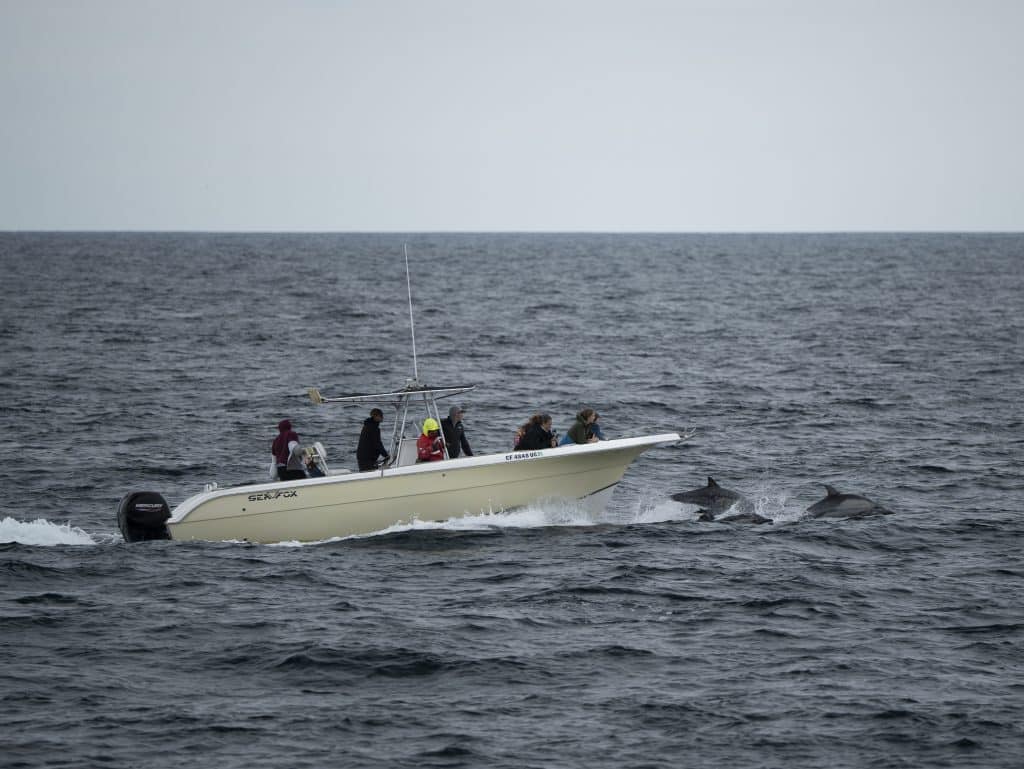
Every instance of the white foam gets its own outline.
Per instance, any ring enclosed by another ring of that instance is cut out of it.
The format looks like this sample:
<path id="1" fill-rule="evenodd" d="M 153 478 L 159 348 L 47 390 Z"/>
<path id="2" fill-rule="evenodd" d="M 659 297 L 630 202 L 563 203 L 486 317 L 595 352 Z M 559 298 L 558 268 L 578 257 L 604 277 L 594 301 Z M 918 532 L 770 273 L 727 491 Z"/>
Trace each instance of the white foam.
<path id="1" fill-rule="evenodd" d="M 637 504 L 630 522 L 636 524 L 646 524 L 680 520 L 685 521 L 696 521 L 698 506 L 680 503 L 673 500 L 662 499 L 656 502 L 650 503 L 642 501 Z"/>
<path id="2" fill-rule="evenodd" d="M 92 537 L 80 528 L 72 527 L 70 523 L 56 524 L 44 519 L 37 519 L 31 522 L 23 522 L 10 517 L 5 517 L 0 523 L 0 543 L 16 543 L 30 545 L 52 546 L 57 545 L 92 545 L 96 544 Z"/>
<path id="3" fill-rule="evenodd" d="M 603 523 L 626 524 L 648 524 L 672 521 L 696 521 L 699 506 L 680 503 L 662 496 L 651 499 L 641 499 L 635 505 L 631 514 L 614 516 L 607 513 L 597 516 L 586 510 L 581 503 L 562 500 L 546 500 L 543 507 L 528 507 L 509 512 L 495 512 L 453 517 L 444 521 L 428 521 L 414 520 L 409 523 L 396 524 L 374 532 L 343 537 L 335 537 L 315 542 L 284 541 L 272 544 L 278 547 L 299 547 L 337 542 L 349 539 L 363 539 L 411 531 L 443 530 L 456 531 L 483 531 L 493 528 L 539 528 L 553 526 L 586 527 Z M 778 523 L 785 523 L 801 518 L 804 509 L 791 504 L 784 492 L 762 487 L 760 496 L 750 497 L 757 513 Z"/>
<path id="4" fill-rule="evenodd" d="M 753 503 L 753 512 L 778 524 L 791 522 L 801 519 L 804 515 L 804 507 L 798 502 L 790 499 L 786 491 L 776 488 L 770 478 L 763 478 L 747 497 Z M 632 523 L 657 523 L 675 520 L 688 521 L 696 521 L 700 505 L 682 503 L 662 497 L 653 501 L 640 500 L 637 504 L 632 517 Z M 718 514 L 717 518 L 739 513 L 735 506 L 728 511 Z"/>
<path id="5" fill-rule="evenodd" d="M 777 487 L 771 479 L 764 477 L 749 498 L 754 504 L 755 512 L 764 517 L 772 519 L 775 524 L 788 523 L 800 519 L 804 513 L 804 506 L 797 501 L 791 499 L 787 491 Z"/>
<path id="6" fill-rule="evenodd" d="M 290 541 L 274 543 L 277 547 L 297 547 L 336 542 L 346 539 L 358 539 L 411 531 L 441 530 L 460 531 L 483 531 L 495 528 L 538 528 L 552 526 L 592 526 L 601 522 L 579 504 L 562 500 L 553 500 L 541 507 L 529 507 L 509 512 L 495 512 L 453 517 L 444 521 L 423 521 L 416 519 L 409 523 L 396 524 L 372 533 L 332 538 L 315 542 Z"/>

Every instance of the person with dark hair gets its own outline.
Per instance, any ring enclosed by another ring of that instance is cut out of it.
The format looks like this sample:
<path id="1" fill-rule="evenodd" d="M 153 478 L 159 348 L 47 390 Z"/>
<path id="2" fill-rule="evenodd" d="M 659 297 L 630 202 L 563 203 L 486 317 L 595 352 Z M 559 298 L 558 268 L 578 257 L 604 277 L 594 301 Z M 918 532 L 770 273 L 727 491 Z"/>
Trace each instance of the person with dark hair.
<path id="1" fill-rule="evenodd" d="M 552 418 L 547 414 L 538 414 L 533 416 L 527 424 L 523 426 L 523 434 L 515 447 L 515 451 L 538 450 L 557 447 L 557 435 L 551 432 Z"/>
<path id="2" fill-rule="evenodd" d="M 356 451 L 358 467 L 360 472 L 372 471 L 377 468 L 377 461 L 380 456 L 386 461 L 391 457 L 383 445 L 380 432 L 380 424 L 383 420 L 383 412 L 378 408 L 372 408 L 369 418 L 364 421 Z"/>
<path id="3" fill-rule="evenodd" d="M 522 440 L 522 439 L 530 426 L 532 422 L 528 421 L 516 429 L 513 438 L 513 450 L 517 450 Z"/>
<path id="4" fill-rule="evenodd" d="M 581 444 L 597 442 L 598 440 L 593 431 L 592 424 L 597 418 L 596 412 L 590 408 L 584 408 L 576 415 L 576 419 L 572 426 L 567 431 L 563 444 L 575 443 L 576 444 Z"/>
<path id="5" fill-rule="evenodd" d="M 464 412 L 461 406 L 452 406 L 449 411 L 449 416 L 441 420 L 441 426 L 449 457 L 453 459 L 459 456 L 460 452 L 466 456 L 474 456 L 465 434 L 462 419 Z"/>
<path id="6" fill-rule="evenodd" d="M 278 480 L 282 481 L 302 479 L 307 477 L 303 465 L 301 447 L 298 434 L 292 429 L 292 423 L 287 419 L 283 419 L 278 424 L 279 433 L 272 443 L 272 451 L 276 467 Z"/>

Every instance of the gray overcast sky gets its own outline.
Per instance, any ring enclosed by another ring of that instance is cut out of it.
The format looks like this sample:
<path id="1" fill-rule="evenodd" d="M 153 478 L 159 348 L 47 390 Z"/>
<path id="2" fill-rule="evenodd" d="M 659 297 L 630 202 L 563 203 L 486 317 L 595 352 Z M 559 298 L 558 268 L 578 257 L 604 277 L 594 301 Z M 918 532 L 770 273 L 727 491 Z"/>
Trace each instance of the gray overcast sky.
<path id="1" fill-rule="evenodd" d="M 0 0 L 0 229 L 420 231 L 667 231 L 1024 230 L 1024 0 L 510 0 L 302 1 Z"/>

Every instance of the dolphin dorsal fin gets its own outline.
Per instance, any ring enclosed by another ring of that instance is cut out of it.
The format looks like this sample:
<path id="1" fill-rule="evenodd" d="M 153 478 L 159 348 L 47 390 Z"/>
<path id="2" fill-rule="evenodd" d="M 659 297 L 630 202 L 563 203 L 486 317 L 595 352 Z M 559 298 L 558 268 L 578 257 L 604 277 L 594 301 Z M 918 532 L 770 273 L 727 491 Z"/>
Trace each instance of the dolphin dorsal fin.
<path id="1" fill-rule="evenodd" d="M 709 475 L 708 480 L 708 487 L 718 487 L 718 485 L 715 480 L 711 477 Z"/>
<path id="2" fill-rule="evenodd" d="M 824 483 L 826 490 L 828 498 L 834 496 L 839 496 L 840 492 L 830 485 Z"/>

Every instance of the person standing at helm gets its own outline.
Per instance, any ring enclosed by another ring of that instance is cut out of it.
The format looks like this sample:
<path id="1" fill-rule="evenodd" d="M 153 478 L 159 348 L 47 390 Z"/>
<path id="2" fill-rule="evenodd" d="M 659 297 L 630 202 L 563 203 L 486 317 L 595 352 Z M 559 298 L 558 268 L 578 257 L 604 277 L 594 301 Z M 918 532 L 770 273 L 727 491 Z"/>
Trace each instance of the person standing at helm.
<path id="1" fill-rule="evenodd" d="M 383 412 L 378 408 L 373 408 L 370 413 L 370 417 L 364 421 L 357 447 L 357 461 L 360 472 L 371 471 L 377 469 L 377 459 L 382 456 L 386 462 L 389 458 L 389 454 L 383 445 L 380 430 L 380 424 L 383 419 Z"/>
<path id="2" fill-rule="evenodd" d="M 272 450 L 276 467 L 278 480 L 283 481 L 301 479 L 307 477 L 303 466 L 299 436 L 292 428 L 292 424 L 287 418 L 278 423 L 279 434 L 272 443 Z"/>
<path id="3" fill-rule="evenodd" d="M 436 461 L 444 459 L 444 446 L 439 424 L 435 419 L 429 418 L 424 421 L 421 435 L 417 441 L 417 454 L 418 462 Z"/>

